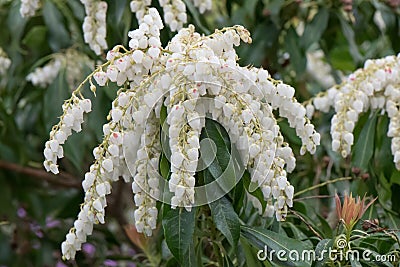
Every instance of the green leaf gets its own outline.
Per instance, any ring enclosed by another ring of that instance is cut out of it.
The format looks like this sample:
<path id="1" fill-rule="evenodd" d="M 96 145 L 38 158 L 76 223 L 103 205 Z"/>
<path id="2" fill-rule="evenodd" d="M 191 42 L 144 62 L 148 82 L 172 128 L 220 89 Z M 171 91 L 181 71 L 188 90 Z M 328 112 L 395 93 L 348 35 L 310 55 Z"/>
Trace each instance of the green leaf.
<path id="1" fill-rule="evenodd" d="M 351 257 L 350 258 L 351 267 L 362 267 L 361 263 L 360 262 L 356 260 Z"/>
<path id="2" fill-rule="evenodd" d="M 390 200 L 392 197 L 392 193 L 389 182 L 388 183 L 387 179 L 382 172 L 381 175 L 378 176 L 379 182 L 376 188 L 378 195 L 378 200 L 379 202 L 382 206 L 383 207 L 390 210 L 392 207 L 392 203 Z"/>
<path id="3" fill-rule="evenodd" d="M 260 202 L 262 206 L 263 211 L 265 210 L 266 206 L 266 202 L 264 199 L 263 193 L 256 183 L 251 182 L 250 175 L 250 173 L 246 170 L 243 175 L 242 179 L 241 180 L 243 181 L 243 185 L 247 192 L 257 198 Z"/>
<path id="4" fill-rule="evenodd" d="M 328 25 L 329 17 L 329 11 L 327 8 L 321 7 L 310 23 L 306 24 L 303 35 L 301 36 L 300 43 L 302 47 L 306 50 L 314 43 L 319 41 L 323 33 L 326 29 Z"/>
<path id="5" fill-rule="evenodd" d="M 241 229 L 242 236 L 248 240 L 252 245 L 259 249 L 264 250 L 266 245 L 269 251 L 273 250 L 276 252 L 280 251 L 284 251 L 284 254 L 282 258 L 287 258 L 291 255 L 296 255 L 292 252 L 296 250 L 296 254 L 300 256 L 302 255 L 303 251 L 313 249 L 304 243 L 297 240 L 279 234 L 263 228 L 257 227 L 242 226 Z M 300 266 L 304 267 L 307 266 L 311 266 L 311 261 L 308 261 L 306 258 L 305 261 L 296 261 L 292 263 L 296 266 Z"/>
<path id="6" fill-rule="evenodd" d="M 306 68 L 306 62 L 307 64 L 305 52 L 299 44 L 299 37 L 296 32 L 296 30 L 292 27 L 290 27 L 287 32 L 285 39 L 285 50 L 289 53 L 290 57 L 290 62 L 297 74 L 299 75 L 303 74 Z"/>
<path id="7" fill-rule="evenodd" d="M 19 13 L 20 6 L 18 2 L 14 1 L 13 5 L 12 6 L 8 11 L 7 25 L 12 35 L 13 43 L 17 44 L 19 45 L 18 41 L 19 41 L 23 34 L 24 30 L 27 20 L 21 17 L 20 12 Z"/>
<path id="8" fill-rule="evenodd" d="M 167 113 L 167 107 L 164 105 L 162 105 L 160 111 L 160 125 L 163 126 L 166 120 L 168 114 Z"/>
<path id="9" fill-rule="evenodd" d="M 231 203 L 226 197 L 222 197 L 222 198 L 213 202 L 209 204 L 211 211 L 211 215 L 215 224 L 217 229 L 226 237 L 228 241 L 232 246 L 232 247 L 236 247 L 240 236 L 240 223 L 239 218 L 233 208 Z"/>
<path id="10" fill-rule="evenodd" d="M 64 78 L 64 72 L 60 70 L 60 72 L 53 82 L 47 87 L 45 94 L 43 98 L 43 102 L 44 112 L 42 112 L 43 119 L 45 123 L 46 129 L 50 129 L 54 124 L 58 122 L 57 116 L 62 115 L 62 109 L 61 107 L 63 103 L 64 99 L 70 98 L 70 91 L 66 82 Z"/>
<path id="11" fill-rule="evenodd" d="M 172 209 L 166 211 L 163 215 L 162 225 L 163 225 L 165 239 L 169 249 L 175 258 L 180 262 L 184 262 L 184 258 L 188 251 L 190 246 L 193 246 L 193 236 L 195 225 L 195 219 L 196 209 L 194 208 L 189 212 L 182 208 L 178 208 Z"/>
<path id="12" fill-rule="evenodd" d="M 317 245 L 315 249 L 315 253 L 317 261 L 316 262 L 315 266 L 317 267 L 322 266 L 326 266 L 326 262 L 329 258 L 328 252 L 327 254 L 328 249 L 332 247 L 333 243 L 332 239 L 322 239 Z"/>
<path id="13" fill-rule="evenodd" d="M 113 23 L 114 24 L 119 25 L 122 19 L 122 18 L 124 11 L 127 7 L 127 1 L 125 0 L 120 0 L 118 1 L 112 1 L 109 3 L 109 7 L 110 19 L 112 19 Z"/>
<path id="14" fill-rule="evenodd" d="M 245 266 L 252 266 L 257 267 L 262 265 L 260 260 L 258 260 L 256 254 L 257 254 L 254 248 L 251 247 L 248 241 L 244 238 L 240 238 L 240 248 L 244 249 L 243 250 L 244 255 L 246 259 Z"/>
<path id="15" fill-rule="evenodd" d="M 237 151 L 235 147 L 232 147 L 232 153 L 231 153 L 229 137 L 225 130 L 216 122 L 206 118 L 206 124 L 201 134 L 201 158 L 203 162 L 201 163 L 211 175 L 205 175 L 204 180 L 206 184 L 197 194 L 196 199 L 204 203 L 208 203 L 220 198 L 221 197 L 231 191 L 240 180 L 241 176 L 244 171 L 244 167 Z M 210 149 L 205 148 L 206 144 Z"/>
<path id="16" fill-rule="evenodd" d="M 187 8 L 190 12 L 197 27 L 204 33 L 208 35 L 211 32 L 207 29 L 209 28 L 205 25 L 204 26 L 205 21 L 201 19 L 202 17 L 202 15 L 201 15 L 196 7 L 194 7 L 193 3 L 190 1 L 184 0 L 185 4 Z"/>
<path id="17" fill-rule="evenodd" d="M 235 266 L 231 260 L 228 256 L 225 256 L 223 259 L 223 266 L 226 267 L 233 267 Z"/>
<path id="18" fill-rule="evenodd" d="M 326 219 L 321 216 L 322 215 L 316 214 L 321 224 L 321 230 L 324 234 L 324 236 L 331 238 L 332 238 L 333 232 L 332 234 L 332 230 L 330 226 L 326 220 Z"/>
<path id="19" fill-rule="evenodd" d="M 361 266 L 383 266 L 392 267 L 395 265 L 393 265 L 388 261 L 384 261 L 374 262 L 376 258 L 377 259 L 382 259 L 382 255 L 379 253 L 373 250 L 368 250 L 368 254 L 367 252 L 364 257 L 360 257 L 364 265 L 358 265 Z M 366 251 L 365 248 L 359 247 L 354 247 L 353 250 L 359 250 L 359 254 L 362 255 Z M 373 264 L 376 263 L 378 264 Z"/>
<path id="20" fill-rule="evenodd" d="M 370 115 L 370 117 L 367 121 L 362 130 L 358 138 L 356 145 L 354 146 L 352 158 L 352 165 L 358 167 L 363 170 L 367 170 L 368 165 L 373 155 L 374 149 L 374 142 L 376 126 L 377 118 L 378 116 L 376 112 Z"/>
<path id="21" fill-rule="evenodd" d="M 186 254 L 183 258 L 182 266 L 197 266 L 197 260 L 195 252 L 194 242 L 191 242 L 190 241 L 188 250 Z"/>
<path id="22" fill-rule="evenodd" d="M 363 61 L 363 58 L 359 51 L 358 47 L 355 40 L 355 34 L 352 28 L 344 18 L 343 15 L 339 14 L 338 13 L 338 17 L 341 25 L 342 31 L 349 44 L 349 50 L 351 55 L 356 63 L 359 63 Z"/>
<path id="23" fill-rule="evenodd" d="M 47 28 L 44 26 L 41 25 L 39 26 L 40 25 L 33 27 L 26 35 L 22 41 L 23 44 L 28 46 L 32 48 L 35 48 L 40 50 L 40 46 L 43 45 L 44 41 L 46 38 Z"/>
<path id="24" fill-rule="evenodd" d="M 169 175 L 170 168 L 170 164 L 168 160 L 164 154 L 162 153 L 160 156 L 159 171 L 161 175 L 164 179 L 167 179 Z"/>
<path id="25" fill-rule="evenodd" d="M 54 4 L 50 1 L 45 1 L 43 8 L 43 17 L 46 24 L 49 30 L 49 44 L 53 51 L 59 51 L 60 49 L 69 47 L 71 43 L 69 34 L 66 28 L 61 14 Z"/>
<path id="26" fill-rule="evenodd" d="M 82 169 L 83 160 L 85 155 L 86 151 L 87 150 L 83 149 L 85 147 L 84 142 L 83 133 L 81 132 L 79 133 L 75 133 L 71 136 L 68 139 L 64 146 L 65 153 L 65 157 L 68 158 L 76 169 L 76 170 L 81 171 Z"/>
<path id="27" fill-rule="evenodd" d="M 288 230 L 285 230 L 288 234 L 293 233 L 293 237 L 292 235 L 291 237 L 297 240 L 305 240 L 304 242 L 311 246 L 312 244 L 313 243 L 309 240 L 308 239 L 307 235 L 304 233 L 303 232 L 300 227 L 297 226 L 290 222 L 286 221 L 287 222 L 284 222 L 282 226 Z"/>
<path id="28" fill-rule="evenodd" d="M 226 137 L 229 141 L 229 137 L 227 137 L 227 134 L 222 127 L 220 127 L 218 123 L 210 119 L 206 119 L 205 126 L 201 134 L 201 139 L 208 138 L 212 140 L 216 146 L 217 150 L 215 160 L 208 166 L 208 170 L 215 179 L 219 177 L 227 167 L 229 163 L 231 155 L 230 150 L 230 143 L 226 144 Z"/>

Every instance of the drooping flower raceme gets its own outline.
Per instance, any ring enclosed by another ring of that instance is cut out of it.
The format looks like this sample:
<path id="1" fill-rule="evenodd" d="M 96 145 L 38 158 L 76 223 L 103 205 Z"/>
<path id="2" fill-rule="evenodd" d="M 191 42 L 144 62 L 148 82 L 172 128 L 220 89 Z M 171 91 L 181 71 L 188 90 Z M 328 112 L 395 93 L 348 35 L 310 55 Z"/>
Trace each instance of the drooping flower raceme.
<path id="1" fill-rule="evenodd" d="M 182 28 L 183 26 L 187 21 L 186 7 L 184 2 L 181 0 L 159 0 L 159 5 L 163 8 L 164 18 L 165 23 L 170 27 L 171 31 L 176 31 Z"/>
<path id="2" fill-rule="evenodd" d="M 133 13 L 135 13 L 137 19 L 139 23 L 141 23 L 144 16 L 146 15 L 148 7 L 151 5 L 151 0 L 132 0 L 130 3 L 130 8 Z"/>
<path id="3" fill-rule="evenodd" d="M 328 112 L 331 106 L 335 108 L 335 114 L 332 119 L 331 127 L 332 143 L 332 149 L 340 153 L 344 157 L 349 156 L 354 140 L 353 131 L 360 114 L 369 110 L 380 110 L 387 113 L 390 120 L 389 128 L 387 133 L 388 137 L 392 137 L 391 148 L 396 168 L 400 170 L 400 114 L 399 110 L 400 98 L 400 53 L 396 56 L 389 56 L 379 59 L 366 61 L 363 68 L 356 71 L 352 74 L 341 84 L 333 87 L 325 92 L 318 95 L 305 105 L 311 117 L 314 109 L 324 112 Z"/>
<path id="4" fill-rule="evenodd" d="M 324 55 L 323 51 L 321 50 L 318 50 L 307 53 L 307 74 L 311 76 L 315 80 L 322 86 L 325 88 L 329 88 L 335 84 L 335 82 L 334 78 L 331 73 L 331 66 L 325 62 L 323 61 Z"/>
<path id="5" fill-rule="evenodd" d="M 32 84 L 36 86 L 45 87 L 51 84 L 57 76 L 58 75 L 62 65 L 62 63 L 61 59 L 56 57 L 45 65 L 46 66 L 36 68 L 35 70 L 27 75 L 26 80 L 32 82 Z"/>
<path id="6" fill-rule="evenodd" d="M 47 64 L 42 67 L 38 67 L 32 72 L 27 75 L 26 79 L 36 86 L 45 87 L 49 85 L 53 82 L 63 68 L 65 70 L 65 74 L 66 80 L 70 88 L 76 88 L 79 82 L 84 78 L 82 74 L 86 67 L 93 71 L 94 65 L 93 61 L 86 55 L 74 49 L 71 48 L 62 53 L 58 53 L 51 55 L 52 59 Z"/>
<path id="7" fill-rule="evenodd" d="M 0 75 L 4 75 L 11 65 L 11 61 L 8 57 L 8 56 L 4 50 L 0 47 Z"/>
<path id="8" fill-rule="evenodd" d="M 84 34 L 84 40 L 96 54 L 96 55 L 100 55 L 102 51 L 108 48 L 106 40 L 106 22 L 107 4 L 105 1 L 91 0 L 80 0 L 84 4 L 86 16 L 82 25 Z"/>
<path id="9" fill-rule="evenodd" d="M 22 17 L 29 18 L 27 17 L 32 17 L 36 14 L 37 10 L 41 7 L 41 1 L 39 0 L 21 0 L 20 13 Z"/>
<path id="10" fill-rule="evenodd" d="M 200 13 L 203 14 L 205 11 L 213 9 L 212 8 L 212 0 L 192 0 L 194 6 L 198 8 Z"/>
<path id="11" fill-rule="evenodd" d="M 164 21 L 169 27 L 173 32 L 181 29 L 187 21 L 186 6 L 183 0 L 158 0 L 159 4 L 163 9 L 164 17 Z M 141 1 L 139 0 L 132 0 L 130 4 L 131 11 L 136 14 L 136 17 L 140 25 L 143 21 L 143 19 L 149 8 L 151 4 L 150 0 Z M 198 8 L 200 13 L 203 14 L 206 10 L 211 10 L 212 6 L 212 0 L 192 0 L 194 6 Z"/>
<path id="12" fill-rule="evenodd" d="M 196 172 L 199 158 L 200 135 L 205 125 L 205 118 L 209 117 L 219 122 L 227 131 L 232 142 L 239 152 L 242 163 L 250 171 L 252 186 L 261 189 L 267 207 L 259 212 L 266 216 L 276 215 L 277 220 L 284 220 L 288 210 L 292 205 L 294 190 L 286 175 L 295 168 L 295 158 L 289 145 L 285 142 L 273 113 L 274 108 L 288 121 L 302 141 L 301 155 L 307 151 L 314 153 L 319 141 L 319 135 L 305 115 L 307 110 L 294 98 L 295 89 L 290 86 L 272 79 L 266 70 L 239 66 L 237 62 L 238 57 L 234 49 L 242 41 L 251 43 L 249 32 L 241 26 L 225 28 L 207 36 L 200 35 L 192 25 L 179 31 L 166 47 L 161 47 L 160 32 L 164 25 L 156 9 L 149 8 L 143 18 L 139 28 L 129 33 L 129 50 L 121 46 L 117 46 L 107 53 L 107 62 L 97 68 L 85 81 L 95 88 L 92 77 L 100 87 L 112 82 L 121 87 L 109 113 L 109 122 L 103 126 L 104 140 L 93 152 L 95 160 L 82 183 L 85 193 L 85 199 L 77 219 L 61 248 L 65 259 L 72 259 L 93 230 L 93 224 L 104 223 L 104 209 L 107 205 L 105 196 L 111 192 L 111 183 L 121 177 L 127 182 L 131 181 L 136 209 L 134 215 L 136 230 L 150 237 L 157 224 L 157 200 L 166 201 L 173 208 L 182 207 L 189 211 L 196 205 Z M 88 100 L 83 98 L 81 85 L 65 103 L 60 121 L 52 130 L 45 152 L 45 166 L 48 171 L 58 172 L 57 159 L 62 157 L 62 145 L 73 131 L 80 131 L 83 120 L 82 114 L 90 111 Z M 168 140 L 170 169 L 171 174 L 167 181 L 158 174 L 159 158 L 165 154 L 160 141 L 161 131 L 165 131 Z M 165 112 L 166 129 L 160 130 L 161 112 Z M 259 200 L 251 199 L 255 206 L 259 206 Z M 249 190 L 249 196 L 254 192 Z"/>

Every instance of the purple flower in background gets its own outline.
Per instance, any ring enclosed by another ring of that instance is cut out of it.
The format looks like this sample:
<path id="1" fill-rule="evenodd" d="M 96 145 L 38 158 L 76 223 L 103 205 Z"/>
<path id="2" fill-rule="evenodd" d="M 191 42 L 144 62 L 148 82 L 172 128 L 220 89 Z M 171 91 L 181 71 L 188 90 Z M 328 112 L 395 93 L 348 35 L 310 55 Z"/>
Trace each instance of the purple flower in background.
<path id="1" fill-rule="evenodd" d="M 89 243 L 86 243 L 82 245 L 82 251 L 88 255 L 89 257 L 93 257 L 95 254 L 96 250 L 95 246 Z"/>
<path id="2" fill-rule="evenodd" d="M 129 248 L 127 252 L 129 256 L 133 256 L 137 254 L 135 250 L 131 248 Z"/>
<path id="3" fill-rule="evenodd" d="M 46 217 L 46 228 L 50 229 L 53 228 L 60 226 L 61 222 L 58 220 L 53 219 L 55 218 L 50 217 Z"/>
<path id="4" fill-rule="evenodd" d="M 64 262 L 58 261 L 56 265 L 56 267 L 69 267 L 63 263 Z"/>
<path id="5" fill-rule="evenodd" d="M 39 225 L 36 223 L 31 223 L 30 226 L 31 231 L 38 237 L 41 238 L 43 238 L 44 235 L 42 230 L 40 226 L 41 225 Z"/>
<path id="6" fill-rule="evenodd" d="M 103 262 L 104 266 L 111 267 L 117 267 L 118 265 L 118 263 L 116 261 L 108 259 L 107 259 Z"/>
<path id="7" fill-rule="evenodd" d="M 136 264 L 132 262 L 128 262 L 127 265 L 127 267 L 136 267 Z"/>
<path id="8" fill-rule="evenodd" d="M 21 207 L 22 208 L 18 208 L 17 212 L 17 216 L 20 218 L 25 218 L 27 214 L 27 213 L 25 209 Z"/>
<path id="9" fill-rule="evenodd" d="M 35 240 L 35 241 L 32 242 L 32 247 L 33 249 L 38 250 L 41 248 L 41 243 L 40 242 Z"/>

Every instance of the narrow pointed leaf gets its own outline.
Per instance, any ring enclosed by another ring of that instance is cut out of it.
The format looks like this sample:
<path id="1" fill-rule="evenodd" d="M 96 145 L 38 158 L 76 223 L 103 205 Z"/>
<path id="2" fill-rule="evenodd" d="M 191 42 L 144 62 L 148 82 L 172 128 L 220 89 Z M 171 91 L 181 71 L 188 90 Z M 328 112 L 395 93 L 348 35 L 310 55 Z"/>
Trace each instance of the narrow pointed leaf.
<path id="1" fill-rule="evenodd" d="M 277 233 L 263 228 L 257 227 L 241 226 L 241 230 L 242 236 L 248 240 L 250 244 L 254 246 L 259 249 L 265 249 L 265 246 L 267 246 L 269 251 L 274 250 L 275 252 L 284 251 L 284 255 L 280 255 L 289 259 L 289 255 L 297 255 L 301 256 L 304 250 L 308 250 L 306 251 L 313 249 L 301 241 L 287 237 L 281 235 Z M 301 267 L 311 266 L 311 261 L 307 261 L 302 259 L 302 261 L 295 261 L 290 263 L 296 266 L 303 266 Z"/>
<path id="2" fill-rule="evenodd" d="M 183 262 L 184 258 L 193 242 L 193 236 L 195 225 L 195 217 L 196 209 L 192 209 L 190 213 L 183 208 L 177 208 L 175 209 L 171 209 L 165 212 L 163 216 L 162 224 L 164 229 L 164 233 L 167 245 L 173 255 L 179 262 Z"/>
<path id="3" fill-rule="evenodd" d="M 220 199 L 209 204 L 211 210 L 211 214 L 214 222 L 218 230 L 226 237 L 228 241 L 232 246 L 236 248 L 238 240 L 240 236 L 240 224 L 238 216 L 234 210 L 229 200 L 225 197 Z"/>
<path id="4" fill-rule="evenodd" d="M 359 136 L 356 144 L 353 150 L 352 161 L 353 165 L 361 169 L 366 170 L 371 159 L 373 155 L 374 149 L 374 143 L 376 126 L 377 118 L 377 113 L 373 113 L 364 126 Z"/>

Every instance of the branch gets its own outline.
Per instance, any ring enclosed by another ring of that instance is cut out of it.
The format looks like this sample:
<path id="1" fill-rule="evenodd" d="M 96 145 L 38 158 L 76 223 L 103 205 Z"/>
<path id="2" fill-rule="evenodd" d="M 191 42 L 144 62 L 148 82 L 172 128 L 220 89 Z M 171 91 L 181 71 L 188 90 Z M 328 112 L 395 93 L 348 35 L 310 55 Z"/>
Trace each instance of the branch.
<path id="1" fill-rule="evenodd" d="M 300 219 L 303 223 L 305 223 L 308 228 L 321 240 L 324 238 L 312 227 L 312 226 L 309 222 L 298 213 L 293 210 L 290 210 L 290 212 Z"/>
<path id="2" fill-rule="evenodd" d="M 338 182 L 348 180 L 354 179 L 351 177 L 341 177 L 333 180 L 329 180 L 325 182 L 309 187 L 305 189 L 294 194 L 294 196 L 296 196 L 300 195 L 309 191 L 311 191 L 320 187 L 322 187 L 329 184 Z"/>
<path id="3" fill-rule="evenodd" d="M 81 188 L 81 184 L 76 182 L 76 178 L 70 174 L 66 173 L 59 173 L 57 178 L 55 174 L 48 173 L 44 170 L 37 169 L 35 168 L 22 166 L 11 162 L 0 160 L 0 169 L 10 170 L 17 173 L 26 174 L 27 176 L 34 177 L 40 180 L 46 181 L 52 184 L 57 185 L 62 187 L 75 188 Z"/>

